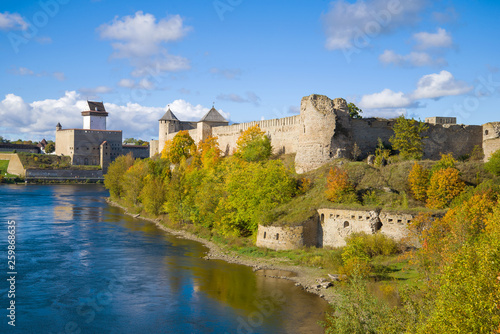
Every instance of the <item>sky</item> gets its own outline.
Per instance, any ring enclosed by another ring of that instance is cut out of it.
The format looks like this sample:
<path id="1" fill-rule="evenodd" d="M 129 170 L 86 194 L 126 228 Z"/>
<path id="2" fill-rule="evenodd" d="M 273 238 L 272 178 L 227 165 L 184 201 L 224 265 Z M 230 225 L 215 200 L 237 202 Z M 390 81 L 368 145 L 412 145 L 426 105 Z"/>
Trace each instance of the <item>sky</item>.
<path id="1" fill-rule="evenodd" d="M 0 8 L 0 136 L 13 140 L 54 140 L 57 122 L 64 128 L 80 128 L 84 125 L 80 112 L 86 109 L 86 100 L 104 101 L 108 114 L 107 129 L 123 131 L 123 138 L 158 139 L 158 121 L 169 107 L 180 120 L 198 121 L 213 105 L 231 122 L 237 123 L 298 115 L 302 97 L 319 93 L 332 98 L 342 97 L 362 108 L 364 117 L 397 117 L 402 114 L 417 119 L 434 116 L 456 117 L 459 123 L 476 125 L 500 120 L 500 44 L 498 40 L 500 29 L 500 0 L 467 0 L 461 1 L 431 0 L 337 0 L 333 1 L 191 0 L 139 1 L 119 0 L 41 0 L 33 1 L 1 0 Z"/>

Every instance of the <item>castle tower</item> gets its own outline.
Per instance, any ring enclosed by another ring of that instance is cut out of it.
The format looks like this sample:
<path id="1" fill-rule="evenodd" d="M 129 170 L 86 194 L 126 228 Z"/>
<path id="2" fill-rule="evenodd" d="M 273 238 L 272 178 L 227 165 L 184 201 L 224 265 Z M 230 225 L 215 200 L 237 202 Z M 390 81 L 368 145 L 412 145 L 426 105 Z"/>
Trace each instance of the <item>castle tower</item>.
<path id="1" fill-rule="evenodd" d="M 160 154 L 165 145 L 165 142 L 168 138 L 168 134 L 176 132 L 180 130 L 179 120 L 178 119 L 169 108 L 162 118 L 159 119 L 159 142 L 158 151 Z"/>
<path id="2" fill-rule="evenodd" d="M 83 129 L 100 130 L 106 130 L 106 118 L 108 115 L 103 104 L 103 102 L 99 102 L 87 101 L 89 108 L 90 109 L 86 111 L 82 111 L 83 121 Z"/>
<path id="3" fill-rule="evenodd" d="M 326 163 L 330 162 L 334 159 L 348 157 L 352 146 L 352 139 L 349 134 L 350 122 L 349 112 L 346 101 L 340 98 L 332 100 L 325 96 L 313 94 L 302 99 L 300 112 L 302 120 L 302 128 L 299 133 L 299 141 L 295 160 L 296 172 L 303 173 L 315 169 Z"/>
<path id="4" fill-rule="evenodd" d="M 56 131 L 58 131 L 62 129 L 62 127 L 60 123 L 58 121 L 58 124 L 56 126 Z"/>

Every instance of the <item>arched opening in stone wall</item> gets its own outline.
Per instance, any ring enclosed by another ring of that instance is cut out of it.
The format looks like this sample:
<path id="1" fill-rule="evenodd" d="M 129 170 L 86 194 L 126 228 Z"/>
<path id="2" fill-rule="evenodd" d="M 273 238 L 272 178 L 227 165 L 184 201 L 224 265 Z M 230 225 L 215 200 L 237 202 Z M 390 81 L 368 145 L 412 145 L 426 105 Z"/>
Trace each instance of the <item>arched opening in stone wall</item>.
<path id="1" fill-rule="evenodd" d="M 265 240 L 266 236 L 266 232 L 264 232 L 263 237 Z"/>
<path id="2" fill-rule="evenodd" d="M 488 135 L 489 133 L 489 131 L 487 130 L 485 130 L 485 135 Z"/>
<path id="3" fill-rule="evenodd" d="M 382 227 L 383 225 L 381 221 L 379 219 L 375 225 L 375 232 L 379 231 Z"/>
<path id="4" fill-rule="evenodd" d="M 276 240 L 279 240 L 279 233 L 277 233 L 276 236 Z"/>
<path id="5" fill-rule="evenodd" d="M 88 158 L 85 158 L 84 161 L 84 165 L 88 165 Z"/>
<path id="6" fill-rule="evenodd" d="M 349 227 L 349 223 L 350 222 L 346 221 L 344 223 L 344 228 L 345 228 Z"/>
<path id="7" fill-rule="evenodd" d="M 325 217 L 324 214 L 321 214 L 320 218 L 321 216 L 320 220 L 323 225 Z"/>

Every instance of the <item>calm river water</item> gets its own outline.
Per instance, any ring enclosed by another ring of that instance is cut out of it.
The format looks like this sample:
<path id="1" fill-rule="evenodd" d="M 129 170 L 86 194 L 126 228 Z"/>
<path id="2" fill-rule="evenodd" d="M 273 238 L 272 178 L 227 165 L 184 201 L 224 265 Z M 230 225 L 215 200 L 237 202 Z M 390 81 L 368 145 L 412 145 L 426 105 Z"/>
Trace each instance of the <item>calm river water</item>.
<path id="1" fill-rule="evenodd" d="M 158 229 L 154 224 L 124 215 L 121 210 L 106 204 L 107 191 L 99 185 L 1 185 L 0 190 L 0 242 L 1 304 L 0 333 L 7 333 L 276 333 L 322 333 L 322 328 L 316 323 L 322 319 L 327 304 L 315 295 L 306 293 L 289 281 L 267 278 L 254 274 L 250 268 L 218 261 L 206 261 L 201 258 L 208 249 L 199 243 L 174 237 Z M 8 222 L 15 220 L 15 274 L 11 275 L 7 264 Z M 15 301 L 15 327 L 8 324 L 10 311 L 6 309 Z M 8 280 L 12 275 L 16 284 Z"/>

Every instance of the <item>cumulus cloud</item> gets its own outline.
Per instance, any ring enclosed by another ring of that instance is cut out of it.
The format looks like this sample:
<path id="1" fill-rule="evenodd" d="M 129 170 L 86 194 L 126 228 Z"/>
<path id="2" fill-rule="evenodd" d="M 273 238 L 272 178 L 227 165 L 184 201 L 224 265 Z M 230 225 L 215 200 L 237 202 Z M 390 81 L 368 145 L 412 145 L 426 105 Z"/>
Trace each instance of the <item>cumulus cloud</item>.
<path id="1" fill-rule="evenodd" d="M 358 0 L 353 3 L 343 0 L 337 0 L 330 3 L 330 8 L 328 12 L 321 17 L 326 35 L 326 40 L 325 47 L 330 50 L 347 49 L 351 48 L 356 45 L 357 41 L 362 40 L 367 36 L 371 38 L 384 34 L 388 34 L 400 27 L 413 24 L 419 20 L 419 15 L 425 4 L 425 0 L 401 0 L 397 1 L 377 0 Z"/>
<path id="2" fill-rule="evenodd" d="M 401 92 L 395 92 L 389 89 L 385 89 L 381 92 L 362 96 L 359 103 L 359 107 L 368 109 L 368 114 L 376 114 L 380 116 L 382 112 L 396 111 L 400 112 L 405 108 L 417 108 L 421 106 L 419 100 L 426 99 L 438 99 L 447 96 L 461 95 L 470 92 L 473 87 L 468 86 L 465 82 L 456 80 L 450 72 L 444 70 L 439 73 L 425 75 L 419 79 L 416 89 L 412 93 L 408 94 Z"/>
<path id="3" fill-rule="evenodd" d="M 82 94 L 83 94 L 85 98 L 90 100 L 93 99 L 97 99 L 102 100 L 102 95 L 111 93 L 115 90 L 113 88 L 106 86 L 96 86 L 98 87 L 88 88 L 80 88 L 78 91 Z"/>
<path id="4" fill-rule="evenodd" d="M 74 91 L 70 91 L 58 99 L 49 99 L 27 103 L 19 96 L 8 94 L 0 103 L 0 117 L 2 121 L 0 129 L 4 137 L 14 139 L 20 138 L 24 139 L 39 140 L 43 138 L 55 139 L 55 126 L 59 121 L 64 129 L 77 128 L 82 128 L 83 122 L 81 111 L 88 109 L 85 98 Z M 199 105 L 194 105 L 184 100 L 175 100 L 169 106 L 159 107 L 148 107 L 135 103 L 129 103 L 122 105 L 111 103 L 105 103 L 105 107 L 109 114 L 107 121 L 107 128 L 113 130 L 122 130 L 124 138 L 132 137 L 147 140 L 158 137 L 158 121 L 169 107 L 180 120 L 187 120 L 198 121 L 210 108 Z M 226 119 L 230 120 L 230 114 L 218 110 Z"/>
<path id="5" fill-rule="evenodd" d="M 255 105 L 255 106 L 259 106 L 260 104 L 261 99 L 253 92 L 248 91 L 250 92 L 246 92 L 245 96 L 243 96 L 236 94 L 232 93 L 228 94 L 221 94 L 217 96 L 217 99 L 220 100 L 228 101 L 238 103 L 251 103 Z"/>
<path id="6" fill-rule="evenodd" d="M 126 78 L 122 79 L 116 84 L 120 87 L 129 88 L 134 88 L 135 86 L 136 85 L 134 80 Z"/>
<path id="7" fill-rule="evenodd" d="M 404 93 L 400 92 L 395 92 L 389 89 L 385 89 L 381 92 L 368 95 L 364 95 L 358 105 L 362 108 L 370 108 L 368 109 L 377 108 L 398 108 L 409 107 L 413 103 L 411 99 L 407 97 Z"/>
<path id="8" fill-rule="evenodd" d="M 412 97 L 414 99 L 438 99 L 445 96 L 461 95 L 470 91 L 474 88 L 467 85 L 465 82 L 456 80 L 450 72 L 444 70 L 439 73 L 431 74 L 423 76 L 418 82 L 417 89 L 413 92 Z"/>
<path id="9" fill-rule="evenodd" d="M 447 61 L 445 59 L 441 58 L 434 59 L 431 55 L 425 52 L 411 52 L 410 54 L 404 55 L 397 54 L 392 50 L 385 50 L 383 54 L 379 56 L 379 61 L 386 65 L 391 64 L 402 67 L 410 67 L 433 66 L 443 66 L 447 65 Z"/>
<path id="10" fill-rule="evenodd" d="M 133 76 L 142 76 L 149 75 L 153 72 L 157 74 L 167 71 L 176 71 L 190 69 L 189 60 L 183 57 L 169 54 L 163 44 L 180 40 L 191 30 L 191 27 L 185 26 L 183 20 L 179 15 L 175 15 L 163 18 L 158 21 L 154 15 L 137 11 L 134 16 L 126 16 L 122 18 L 115 17 L 111 23 L 101 25 L 97 30 L 101 38 L 114 41 L 111 44 L 114 51 L 111 57 L 128 59 L 134 68 Z"/>
<path id="11" fill-rule="evenodd" d="M 0 13 L 0 30 L 24 30 L 28 29 L 29 25 L 18 13 L 14 13 L 4 12 L 5 13 Z"/>
<path id="12" fill-rule="evenodd" d="M 416 49 L 423 50 L 431 48 L 450 48 L 453 44 L 451 34 L 446 31 L 446 30 L 442 28 L 438 28 L 436 33 L 421 32 L 413 34 L 413 38 L 417 41 Z"/>

